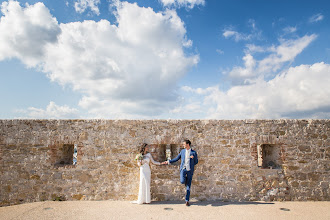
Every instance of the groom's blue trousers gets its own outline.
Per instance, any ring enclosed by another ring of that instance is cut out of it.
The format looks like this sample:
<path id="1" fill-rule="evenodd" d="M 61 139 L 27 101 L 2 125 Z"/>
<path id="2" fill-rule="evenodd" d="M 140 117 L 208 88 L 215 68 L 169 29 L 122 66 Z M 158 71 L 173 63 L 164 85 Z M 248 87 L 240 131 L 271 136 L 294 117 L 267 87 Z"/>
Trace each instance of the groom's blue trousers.
<path id="1" fill-rule="evenodd" d="M 190 193 L 192 178 L 192 171 L 187 171 L 186 169 L 182 169 L 184 170 L 181 170 L 180 175 L 180 181 L 182 184 L 186 184 L 186 196 L 185 201 L 189 201 Z"/>

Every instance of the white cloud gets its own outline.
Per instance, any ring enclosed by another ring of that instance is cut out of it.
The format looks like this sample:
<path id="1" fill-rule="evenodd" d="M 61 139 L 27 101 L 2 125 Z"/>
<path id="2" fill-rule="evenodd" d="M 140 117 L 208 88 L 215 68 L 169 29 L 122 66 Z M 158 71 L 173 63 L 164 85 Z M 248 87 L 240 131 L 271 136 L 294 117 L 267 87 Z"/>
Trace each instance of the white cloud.
<path id="1" fill-rule="evenodd" d="M 248 25 L 251 29 L 251 33 L 247 34 L 246 33 L 242 33 L 235 31 L 233 27 L 229 27 L 225 29 L 224 28 L 223 35 L 226 39 L 231 38 L 233 38 L 236 42 L 243 41 L 248 41 L 254 39 L 260 39 L 261 37 L 261 33 L 262 33 L 256 26 L 256 24 L 254 20 L 249 18 Z"/>
<path id="2" fill-rule="evenodd" d="M 302 65 L 290 68 L 286 71 L 269 81 L 259 79 L 254 84 L 239 86 L 235 86 L 224 92 L 220 90 L 218 86 L 210 87 L 206 89 L 195 89 L 186 87 L 185 91 L 198 94 L 205 94 L 201 108 L 206 110 L 206 118 L 223 119 L 247 119 L 251 118 L 260 119 L 266 118 L 270 119 L 287 118 L 328 118 L 330 114 L 330 103 L 325 100 L 330 100 L 330 69 L 330 65 L 322 62 L 311 65 Z M 187 109 L 184 106 L 180 109 Z"/>
<path id="3" fill-rule="evenodd" d="M 260 77 L 262 78 L 271 76 L 282 68 L 285 63 L 292 62 L 296 56 L 302 52 L 311 42 L 315 40 L 317 36 L 314 34 L 310 35 L 306 35 L 300 38 L 296 39 L 291 39 L 287 40 L 281 39 L 280 41 L 280 45 L 276 46 L 266 47 L 262 47 L 254 45 L 248 44 L 245 56 L 243 57 L 244 65 L 243 67 L 239 66 L 235 66 L 233 69 L 228 72 L 228 75 L 235 84 L 249 83 L 254 80 Z M 257 52 L 270 54 L 259 60 L 257 60 L 251 55 Z"/>
<path id="4" fill-rule="evenodd" d="M 261 36 L 261 31 L 258 31 L 255 27 L 255 25 L 253 25 L 253 30 L 252 32 L 248 34 L 242 33 L 236 32 L 238 31 L 233 30 L 233 28 L 228 28 L 224 30 L 222 35 L 227 39 L 229 38 L 233 38 L 235 42 L 244 41 L 249 41 L 253 39 L 259 39 Z"/>
<path id="5" fill-rule="evenodd" d="M 282 67 L 283 63 L 293 61 L 295 57 L 299 54 L 313 41 L 317 38 L 317 35 L 313 34 L 311 35 L 306 35 L 300 38 L 293 40 L 292 39 L 286 40 L 281 40 L 281 44 L 277 47 L 275 49 L 275 53 L 271 54 L 267 57 L 259 62 L 258 71 L 259 72 L 266 72 L 270 71 L 273 72 L 277 71 Z"/>
<path id="6" fill-rule="evenodd" d="M 309 23 L 314 23 L 320 21 L 321 21 L 325 18 L 324 17 L 321 13 L 317 13 L 319 14 L 316 14 L 309 18 Z"/>
<path id="7" fill-rule="evenodd" d="M 226 39 L 227 38 L 233 37 L 236 42 L 243 40 L 248 40 L 252 39 L 252 35 L 250 34 L 243 34 L 233 30 L 227 29 L 229 30 L 224 30 L 223 35 Z"/>
<path id="8" fill-rule="evenodd" d="M 247 44 L 246 47 L 247 48 L 245 51 L 246 54 L 261 53 L 268 52 L 273 52 L 275 50 L 274 47 L 269 48 L 265 47 L 252 44 Z"/>
<path id="9" fill-rule="evenodd" d="M 97 15 L 100 15 L 99 9 L 97 5 L 100 4 L 100 0 L 78 0 L 74 5 L 76 12 L 81 13 L 85 12 L 89 7 L 91 11 Z"/>
<path id="10" fill-rule="evenodd" d="M 178 114 L 187 116 L 187 114 L 195 113 L 193 114 L 199 113 L 203 113 L 204 111 L 205 110 L 201 108 L 202 104 L 203 103 L 197 102 L 193 102 L 195 103 L 189 103 L 189 105 L 181 106 L 177 106 L 177 107 L 170 111 L 170 113 L 174 114 Z"/>
<path id="11" fill-rule="evenodd" d="M 229 72 L 229 76 L 233 79 L 237 80 L 244 80 L 254 78 L 258 76 L 256 71 L 255 70 L 256 62 L 252 55 L 250 54 L 246 54 L 243 58 L 244 63 L 244 67 L 235 67 Z"/>
<path id="12" fill-rule="evenodd" d="M 16 112 L 24 114 L 26 118 L 41 119 L 65 119 L 80 118 L 79 116 L 79 112 L 76 108 L 71 108 L 65 105 L 63 106 L 59 106 L 55 104 L 55 103 L 51 101 L 48 106 L 44 109 L 37 108 L 33 107 L 30 107 L 26 110 L 19 110 Z"/>
<path id="13" fill-rule="evenodd" d="M 202 89 L 200 88 L 194 89 L 188 86 L 183 86 L 181 89 L 185 92 L 195 93 L 199 95 L 204 95 L 208 93 L 210 91 L 206 89 Z"/>
<path id="14" fill-rule="evenodd" d="M 297 31 L 297 27 L 287 26 L 289 27 L 284 28 L 283 30 L 285 34 L 289 34 L 294 33 Z"/>
<path id="15" fill-rule="evenodd" d="M 0 61 L 9 58 L 18 58 L 28 66 L 31 67 L 37 65 L 44 56 L 45 54 L 45 49 L 48 44 L 56 43 L 57 38 L 61 31 L 58 25 L 56 18 L 52 17 L 48 9 L 44 5 L 43 3 L 37 3 L 34 5 L 28 5 L 22 9 L 18 2 L 14 1 L 10 1 L 1 3 L 1 11 L 3 15 L 0 21 Z"/>
<path id="16" fill-rule="evenodd" d="M 185 7 L 191 9 L 198 5 L 205 5 L 205 0 L 160 0 L 165 7 L 171 6 L 178 7 Z"/>
<path id="17" fill-rule="evenodd" d="M 200 56 L 196 55 L 187 56 L 184 52 L 184 48 L 191 45 L 191 41 L 187 38 L 184 24 L 173 9 L 158 13 L 156 13 L 150 8 L 142 8 L 137 5 L 126 2 L 118 2 L 116 10 L 117 25 L 111 24 L 108 20 L 76 22 L 57 25 L 55 18 L 51 17 L 47 8 L 41 3 L 29 7 L 33 8 L 38 7 L 38 11 L 32 15 L 28 13 L 22 13 L 28 9 L 21 8 L 17 2 L 11 1 L 4 5 L 8 12 L 1 20 L 0 27 L 7 28 L 8 24 L 13 24 L 4 32 L 0 32 L 1 45 L 0 50 L 1 59 L 16 57 L 30 66 L 37 66 L 48 75 L 50 79 L 64 85 L 70 85 L 73 89 L 82 93 L 84 97 L 79 104 L 83 108 L 87 109 L 91 116 L 110 118 L 134 118 L 146 115 L 157 116 L 167 111 L 176 104 L 177 94 L 177 81 L 182 78 L 189 69 L 198 62 Z M 44 24 L 43 30 L 49 30 L 51 36 L 39 44 L 35 42 L 34 35 L 35 28 L 30 28 L 35 20 Z M 12 39 L 18 38 L 17 30 L 25 34 L 21 36 L 21 40 L 31 47 L 31 51 L 21 49 L 17 43 L 10 47 Z M 26 21 L 25 25 L 20 25 L 20 20 Z M 7 16 L 12 14 L 17 15 L 17 10 L 19 16 Z M 39 21 L 38 17 L 47 19 Z M 34 54 L 34 50 L 42 52 Z M 33 63 L 29 60 L 33 57 Z M 10 12 L 13 7 L 14 12 Z"/>

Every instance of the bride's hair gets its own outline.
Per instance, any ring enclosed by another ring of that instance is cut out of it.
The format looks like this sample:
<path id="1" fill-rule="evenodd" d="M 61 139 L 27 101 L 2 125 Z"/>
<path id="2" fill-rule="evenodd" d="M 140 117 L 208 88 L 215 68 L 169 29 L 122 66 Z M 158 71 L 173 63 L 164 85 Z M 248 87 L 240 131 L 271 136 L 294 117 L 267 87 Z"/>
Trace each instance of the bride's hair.
<path id="1" fill-rule="evenodd" d="M 140 148 L 140 152 L 143 156 L 144 155 L 145 149 L 146 148 L 148 144 L 144 143 Z"/>

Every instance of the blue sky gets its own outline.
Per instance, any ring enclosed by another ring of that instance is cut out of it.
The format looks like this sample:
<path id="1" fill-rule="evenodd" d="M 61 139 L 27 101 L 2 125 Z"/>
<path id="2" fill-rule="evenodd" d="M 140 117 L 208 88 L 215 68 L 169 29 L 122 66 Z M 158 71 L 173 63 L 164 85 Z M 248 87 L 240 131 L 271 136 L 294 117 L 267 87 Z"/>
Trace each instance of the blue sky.
<path id="1" fill-rule="evenodd" d="M 330 2 L 325 0 L 308 1 L 296 0 L 285 1 L 277 0 L 232 1 L 206 0 L 143 0 L 139 1 L 99 0 L 75 0 L 15 1 L 1 1 L 0 40 L 0 97 L 1 101 L 0 118 L 4 119 L 21 118 L 61 118 L 154 119 L 229 119 L 330 118 Z"/>

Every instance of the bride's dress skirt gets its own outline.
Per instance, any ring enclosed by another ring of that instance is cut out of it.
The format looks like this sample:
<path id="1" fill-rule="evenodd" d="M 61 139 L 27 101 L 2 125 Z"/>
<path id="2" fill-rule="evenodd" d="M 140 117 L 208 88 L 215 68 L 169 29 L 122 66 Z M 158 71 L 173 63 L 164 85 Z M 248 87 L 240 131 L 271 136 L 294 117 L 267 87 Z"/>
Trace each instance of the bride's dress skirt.
<path id="1" fill-rule="evenodd" d="M 140 180 L 139 189 L 138 200 L 137 202 L 138 204 L 149 203 L 151 202 L 150 187 L 151 177 L 151 171 L 149 165 L 146 163 L 140 167 Z"/>

